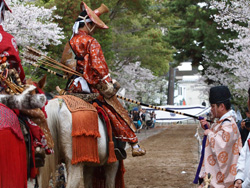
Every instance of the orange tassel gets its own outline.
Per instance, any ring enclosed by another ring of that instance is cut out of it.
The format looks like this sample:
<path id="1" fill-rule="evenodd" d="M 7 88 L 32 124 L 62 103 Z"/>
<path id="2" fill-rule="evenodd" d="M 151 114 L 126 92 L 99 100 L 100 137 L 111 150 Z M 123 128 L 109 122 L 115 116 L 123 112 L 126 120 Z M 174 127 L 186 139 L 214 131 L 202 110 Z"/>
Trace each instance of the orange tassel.
<path id="1" fill-rule="evenodd" d="M 114 143 L 115 142 L 111 141 L 109 143 L 109 157 L 107 163 L 112 163 L 117 161 L 117 160 L 114 150 Z"/>
<path id="2" fill-rule="evenodd" d="M 115 188 L 125 188 L 124 176 L 125 172 L 124 164 L 123 160 L 120 160 L 119 162 L 119 166 L 116 176 L 115 184 Z"/>
<path id="3" fill-rule="evenodd" d="M 97 142 L 97 138 L 95 138 L 91 136 L 76 136 L 72 137 L 72 159 L 71 163 L 74 164 L 76 164 L 80 162 L 85 162 L 100 163 L 99 159 Z"/>

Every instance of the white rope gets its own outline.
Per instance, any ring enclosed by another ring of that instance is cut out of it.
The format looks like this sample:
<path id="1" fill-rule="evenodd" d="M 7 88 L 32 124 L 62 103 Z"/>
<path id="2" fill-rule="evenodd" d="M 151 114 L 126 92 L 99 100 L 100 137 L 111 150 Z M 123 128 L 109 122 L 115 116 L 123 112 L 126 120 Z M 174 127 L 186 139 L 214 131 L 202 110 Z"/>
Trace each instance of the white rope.
<path id="1" fill-rule="evenodd" d="M 77 17 L 84 19 L 79 21 L 78 22 L 77 20 L 73 26 L 73 35 L 78 33 L 79 28 L 79 24 L 81 23 L 85 23 L 86 26 L 86 23 L 92 22 L 92 20 L 88 18 L 88 19 L 85 18 L 89 15 L 84 16 L 86 17 L 79 16 Z"/>
<path id="2" fill-rule="evenodd" d="M 196 138 L 198 142 L 198 155 L 200 158 L 200 154 L 202 149 L 202 139 L 199 133 L 199 130 L 201 126 L 200 122 L 197 126 L 195 135 L 194 135 Z"/>
<path id="3" fill-rule="evenodd" d="M 100 80 L 102 81 L 109 77 L 110 77 L 110 73 L 106 75 Z"/>
<path id="4" fill-rule="evenodd" d="M 3 1 L 1 2 L 0 11 L 0 23 L 1 25 L 4 19 L 3 15 L 5 14 L 5 5 Z"/>

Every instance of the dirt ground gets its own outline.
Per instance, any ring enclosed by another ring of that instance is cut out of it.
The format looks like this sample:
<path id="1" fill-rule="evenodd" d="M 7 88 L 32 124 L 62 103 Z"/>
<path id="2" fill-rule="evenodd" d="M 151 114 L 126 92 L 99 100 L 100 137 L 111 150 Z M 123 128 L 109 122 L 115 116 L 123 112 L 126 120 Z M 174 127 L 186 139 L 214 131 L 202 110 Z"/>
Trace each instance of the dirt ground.
<path id="1" fill-rule="evenodd" d="M 184 125 L 174 124 L 173 125 L 157 126 L 153 129 L 147 130 L 141 130 L 141 132 L 137 134 L 141 145 L 147 150 L 147 154 L 142 157 L 132 157 L 130 148 L 127 149 L 127 154 L 128 156 L 124 163 L 126 171 L 125 174 L 125 184 L 126 188 L 195 188 L 198 186 L 192 183 L 195 175 L 199 160 L 198 149 L 198 142 L 195 136 L 197 125 L 193 124 Z"/>

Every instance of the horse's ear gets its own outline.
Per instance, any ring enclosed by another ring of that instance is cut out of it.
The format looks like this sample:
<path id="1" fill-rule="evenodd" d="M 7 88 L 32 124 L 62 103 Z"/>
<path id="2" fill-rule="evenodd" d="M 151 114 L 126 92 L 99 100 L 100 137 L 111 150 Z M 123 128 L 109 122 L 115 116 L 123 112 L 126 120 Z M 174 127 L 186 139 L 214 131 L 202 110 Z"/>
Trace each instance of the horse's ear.
<path id="1" fill-rule="evenodd" d="M 42 79 L 37 83 L 39 84 L 37 84 L 40 89 L 43 89 L 45 87 L 47 75 L 45 74 Z"/>
<path id="2" fill-rule="evenodd" d="M 26 83 L 29 85 L 33 85 L 33 82 L 31 78 L 30 78 L 26 80 Z"/>
<path id="3" fill-rule="evenodd" d="M 81 2 L 80 5 L 80 9 L 81 11 L 85 10 L 84 3 L 85 2 Z"/>

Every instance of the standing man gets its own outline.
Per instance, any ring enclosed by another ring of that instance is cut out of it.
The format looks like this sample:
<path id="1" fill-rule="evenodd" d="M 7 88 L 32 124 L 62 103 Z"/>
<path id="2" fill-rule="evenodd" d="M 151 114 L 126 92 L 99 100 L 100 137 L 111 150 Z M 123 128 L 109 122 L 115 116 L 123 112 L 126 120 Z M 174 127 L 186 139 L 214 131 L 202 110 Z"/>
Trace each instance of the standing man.
<path id="1" fill-rule="evenodd" d="M 238 126 L 241 136 L 243 147 L 244 145 L 244 144 L 248 136 L 250 129 L 250 113 L 248 109 L 248 106 L 245 111 L 246 119 L 244 119 L 240 121 L 239 120 Z"/>
<path id="2" fill-rule="evenodd" d="M 156 115 L 154 110 L 152 113 L 152 127 L 150 128 L 154 128 L 155 127 L 156 119 Z"/>
<path id="3" fill-rule="evenodd" d="M 236 166 L 240 151 L 242 146 L 240 134 L 237 127 L 236 123 L 234 119 L 230 114 L 231 103 L 230 102 L 231 95 L 228 87 L 224 86 L 217 86 L 210 89 L 209 97 L 209 101 L 211 105 L 211 112 L 214 118 L 219 120 L 211 125 L 204 119 L 200 121 L 201 125 L 204 130 L 204 135 L 208 135 L 207 136 L 204 159 L 202 168 L 199 176 L 202 180 L 209 172 L 212 176 L 210 187 L 213 188 L 224 188 L 233 187 L 236 173 Z M 208 129 L 204 128 L 207 124 Z"/>
<path id="4" fill-rule="evenodd" d="M 250 187 L 250 134 L 248 134 L 248 136 L 245 141 L 244 146 L 241 151 L 240 154 L 237 165 L 237 174 L 235 178 L 235 183 L 234 188 L 246 188 Z M 247 100 L 248 112 L 250 109 L 250 89 L 249 87 L 248 94 L 248 102 Z"/>
<path id="5" fill-rule="evenodd" d="M 113 132 L 116 138 L 129 143 L 132 148 L 132 156 L 141 156 L 146 154 L 146 151 L 138 145 L 138 139 L 135 134 L 136 129 L 130 117 L 129 119 L 128 113 L 122 106 L 117 99 L 115 95 L 119 88 L 117 83 L 115 83 L 110 76 L 108 67 L 106 62 L 100 45 L 96 39 L 91 36 L 97 28 L 102 29 L 108 29 L 108 26 L 98 17 L 102 14 L 109 11 L 107 7 L 103 4 L 93 12 L 83 1 L 80 6 L 82 11 L 76 20 L 73 29 L 73 35 L 69 42 L 70 47 L 75 55 L 76 62 L 76 66 L 71 68 L 75 69 L 84 76 L 76 78 L 73 82 L 69 84 L 67 91 L 77 93 L 99 93 L 98 103 L 107 113 L 112 125 Z M 61 62 L 67 64 L 65 56 L 63 55 Z M 64 53 L 67 47 L 66 45 Z"/>

